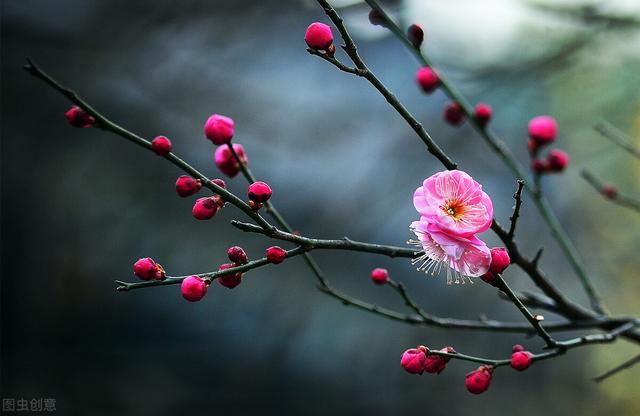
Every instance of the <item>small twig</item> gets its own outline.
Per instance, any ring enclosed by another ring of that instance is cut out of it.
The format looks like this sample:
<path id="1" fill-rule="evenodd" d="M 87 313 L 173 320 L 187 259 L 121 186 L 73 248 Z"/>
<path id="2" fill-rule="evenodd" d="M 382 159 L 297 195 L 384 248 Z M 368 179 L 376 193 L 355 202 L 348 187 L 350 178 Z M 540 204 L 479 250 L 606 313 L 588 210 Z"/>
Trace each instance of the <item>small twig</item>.
<path id="1" fill-rule="evenodd" d="M 311 48 L 307 48 L 307 51 L 312 55 L 318 56 L 323 59 L 332 64 L 342 71 L 353 74 L 359 76 L 364 76 L 368 71 L 357 68 L 350 67 L 342 63 L 333 57 L 330 56 L 325 53 L 319 51 Z"/>
<path id="2" fill-rule="evenodd" d="M 618 192 L 614 195 L 605 195 L 606 189 L 606 185 L 602 181 L 595 177 L 592 173 L 585 169 L 580 172 L 580 173 L 583 178 L 595 189 L 608 200 L 617 205 L 628 208 L 637 212 L 640 212 L 640 200 L 635 199 L 628 196 L 623 195 Z"/>
<path id="3" fill-rule="evenodd" d="M 518 221 L 521 206 L 522 202 L 522 191 L 525 184 L 523 180 L 517 180 L 518 186 L 516 191 L 513 196 L 515 200 L 515 204 L 512 216 L 510 218 L 511 223 L 510 228 L 508 234 L 508 238 L 513 239 L 516 227 L 517 219 Z"/>
<path id="4" fill-rule="evenodd" d="M 539 319 L 532 315 L 526 307 L 510 288 L 506 283 L 500 274 L 496 274 L 496 283 L 499 289 L 503 291 L 516 306 L 535 329 L 540 337 L 544 340 L 547 345 L 547 348 L 553 348 L 558 346 L 558 342 L 550 336 L 542 326 Z"/>
<path id="5" fill-rule="evenodd" d="M 628 369 L 639 363 L 640 363 L 640 354 L 639 354 L 617 366 L 598 376 L 591 378 L 594 382 L 599 383 L 616 374 L 626 369 Z"/>
<path id="6" fill-rule="evenodd" d="M 640 149 L 639 149 L 633 145 L 630 138 L 610 123 L 604 120 L 602 120 L 595 125 L 594 128 L 600 134 L 625 150 L 635 157 L 640 159 Z"/>
<path id="7" fill-rule="evenodd" d="M 537 251 L 533 259 L 532 258 L 532 263 L 534 267 L 537 267 L 543 253 L 544 249 L 544 247 L 540 247 Z"/>

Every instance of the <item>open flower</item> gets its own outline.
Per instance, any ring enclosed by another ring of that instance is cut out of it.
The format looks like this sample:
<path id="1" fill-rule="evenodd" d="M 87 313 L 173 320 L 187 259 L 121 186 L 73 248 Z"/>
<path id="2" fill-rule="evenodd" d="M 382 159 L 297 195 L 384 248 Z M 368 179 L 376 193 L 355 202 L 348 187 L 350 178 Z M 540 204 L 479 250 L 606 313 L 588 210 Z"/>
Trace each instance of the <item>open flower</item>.
<path id="1" fill-rule="evenodd" d="M 492 223 L 493 209 L 491 199 L 482 189 L 481 185 L 465 172 L 457 170 L 438 172 L 426 179 L 421 186 L 415 191 L 413 200 L 415 208 L 426 221 L 437 225 L 442 231 L 454 236 L 469 237 L 487 230 Z"/>
<path id="2" fill-rule="evenodd" d="M 465 277 L 472 283 L 470 277 L 477 277 L 487 273 L 491 262 L 491 253 L 486 244 L 475 236 L 462 237 L 446 233 L 433 223 L 429 223 L 428 218 L 422 217 L 420 221 L 414 221 L 409 228 L 417 235 L 418 240 L 410 240 L 409 243 L 421 247 L 421 255 L 412 261 L 414 265 L 419 263 L 418 270 L 435 275 L 439 273 L 444 265 L 447 271 L 447 284 L 456 283 L 465 283 Z"/>

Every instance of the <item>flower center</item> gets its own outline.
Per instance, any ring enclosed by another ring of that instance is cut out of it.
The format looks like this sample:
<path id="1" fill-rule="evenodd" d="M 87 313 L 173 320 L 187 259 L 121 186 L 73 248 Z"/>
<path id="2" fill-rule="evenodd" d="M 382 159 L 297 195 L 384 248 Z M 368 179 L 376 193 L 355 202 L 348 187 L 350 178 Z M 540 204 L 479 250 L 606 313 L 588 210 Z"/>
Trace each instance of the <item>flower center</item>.
<path id="1" fill-rule="evenodd" d="M 445 205 L 440 208 L 449 216 L 452 217 L 455 221 L 459 221 L 463 217 L 465 209 L 464 208 L 464 204 L 459 201 L 455 200 L 448 200 Z"/>

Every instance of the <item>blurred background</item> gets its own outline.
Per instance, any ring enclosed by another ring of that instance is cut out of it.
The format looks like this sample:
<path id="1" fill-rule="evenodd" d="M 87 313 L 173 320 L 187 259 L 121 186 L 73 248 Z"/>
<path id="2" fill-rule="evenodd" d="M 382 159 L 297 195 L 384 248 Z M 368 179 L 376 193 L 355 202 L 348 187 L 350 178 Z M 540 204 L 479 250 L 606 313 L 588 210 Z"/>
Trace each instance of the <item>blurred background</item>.
<path id="1" fill-rule="evenodd" d="M 439 348 L 447 344 L 472 355 L 506 357 L 516 341 L 537 352 L 541 342 L 517 336 L 411 327 L 349 308 L 316 290 L 314 279 L 300 258 L 249 273 L 242 285 L 231 291 L 214 283 L 202 303 L 186 303 L 175 285 L 117 294 L 114 279 L 134 281 L 131 264 L 140 257 L 153 256 L 173 276 L 213 270 L 226 260 L 226 248 L 241 244 L 252 257 L 261 257 L 271 242 L 258 235 L 243 235 L 228 224 L 244 215 L 229 206 L 208 223 L 191 217 L 192 198 L 178 199 L 173 188 L 178 169 L 118 137 L 98 130 L 70 128 L 63 116 L 70 103 L 20 68 L 28 55 L 64 84 L 73 87 L 102 113 L 144 137 L 169 136 L 176 152 L 206 174 L 217 177 L 212 145 L 202 135 L 203 122 L 214 111 L 236 119 L 236 141 L 245 145 L 253 172 L 274 187 L 274 201 L 288 221 L 305 235 L 329 238 L 343 237 L 402 246 L 409 236 L 408 225 L 416 216 L 410 196 L 423 179 L 442 169 L 411 130 L 370 85 L 305 52 L 304 31 L 312 21 L 329 22 L 314 1 L 193 1 L 3 0 L 2 5 L 2 158 L 1 397 L 6 398 L 55 398 L 59 414 L 79 415 L 208 413 L 213 414 L 493 414 L 554 415 L 640 415 L 639 366 L 596 386 L 590 379 L 638 353 L 638 347 L 627 342 L 578 349 L 561 358 L 536 364 L 524 374 L 506 369 L 497 372 L 489 392 L 477 397 L 466 393 L 463 376 L 475 366 L 452 361 L 441 375 L 410 376 L 398 366 L 402 350 L 421 344 Z M 551 113 L 561 126 L 557 146 L 571 153 L 571 164 L 567 172 L 543 180 L 548 196 L 614 314 L 638 314 L 640 224 L 638 214 L 604 201 L 578 174 L 585 167 L 627 193 L 640 196 L 640 163 L 592 130 L 597 120 L 606 119 L 640 143 L 640 5 L 634 0 L 590 1 L 407 1 L 383 2 L 405 26 L 416 21 L 426 29 L 425 50 L 472 102 L 488 102 L 495 111 L 491 126 L 526 165 L 526 124 L 532 116 Z M 368 7 L 356 1 L 335 1 L 354 35 L 365 61 L 414 113 L 440 145 L 492 195 L 497 218 L 508 221 L 516 180 L 468 125 L 453 129 L 442 121 L 443 93 L 423 96 L 413 82 L 417 63 L 385 29 L 368 24 Z M 335 287 L 368 301 L 403 311 L 402 303 L 389 288 L 372 286 L 368 273 L 375 267 L 387 267 L 394 279 L 405 282 L 424 308 L 435 314 L 463 318 L 487 317 L 517 321 L 522 317 L 487 284 L 446 287 L 445 278 L 426 278 L 407 262 L 358 253 L 318 252 L 316 257 Z M 585 305 L 583 290 L 532 204 L 525 200 L 517 238 L 529 255 L 543 245 L 542 267 L 569 296 Z M 514 266 L 505 275 L 517 289 L 531 289 L 528 279 Z M 243 196 L 247 185 L 241 177 L 226 182 L 233 191 Z M 499 243 L 490 231 L 481 237 L 491 246 Z"/>

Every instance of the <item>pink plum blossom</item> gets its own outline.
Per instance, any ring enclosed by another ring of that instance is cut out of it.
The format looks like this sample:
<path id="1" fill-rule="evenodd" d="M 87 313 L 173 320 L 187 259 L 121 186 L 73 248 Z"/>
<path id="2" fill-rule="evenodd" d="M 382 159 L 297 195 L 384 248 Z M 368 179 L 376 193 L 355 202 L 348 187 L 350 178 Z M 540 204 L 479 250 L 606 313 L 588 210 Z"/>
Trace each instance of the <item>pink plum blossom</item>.
<path id="1" fill-rule="evenodd" d="M 465 277 L 471 282 L 470 277 L 477 277 L 487 273 L 491 262 L 491 251 L 484 242 L 473 235 L 465 237 L 445 233 L 435 224 L 429 223 L 427 217 L 422 217 L 420 221 L 413 222 L 410 227 L 419 240 L 410 240 L 410 243 L 417 245 L 422 248 L 422 255 L 412 260 L 413 264 L 419 264 L 418 270 L 434 275 L 439 273 L 443 266 L 447 269 L 447 284 L 456 283 L 465 283 Z"/>
<path id="2" fill-rule="evenodd" d="M 428 223 L 436 225 L 443 232 L 452 236 L 469 237 L 487 230 L 492 223 L 493 209 L 492 202 L 488 195 L 482 190 L 482 186 L 466 173 L 458 170 L 451 170 L 437 173 L 426 179 L 421 186 L 415 191 L 413 200 L 415 208 Z"/>

